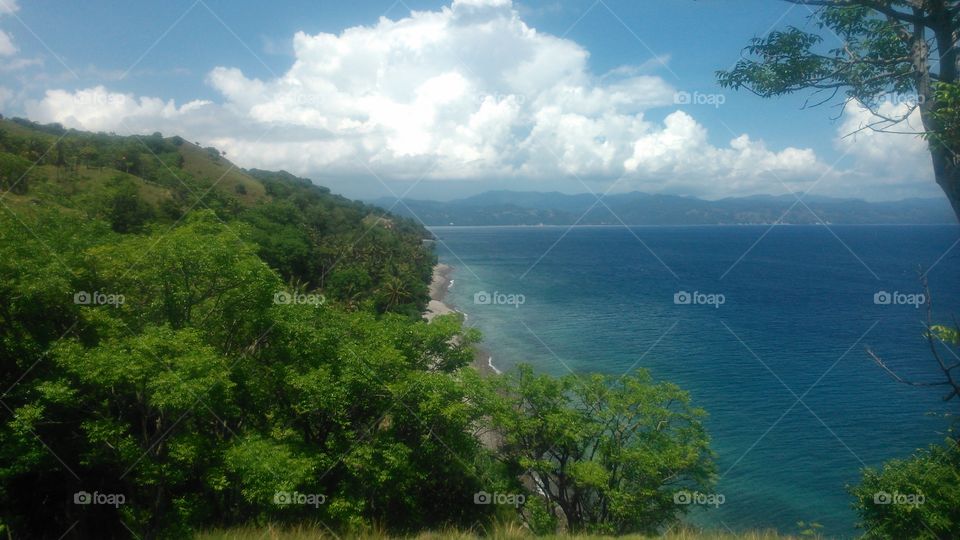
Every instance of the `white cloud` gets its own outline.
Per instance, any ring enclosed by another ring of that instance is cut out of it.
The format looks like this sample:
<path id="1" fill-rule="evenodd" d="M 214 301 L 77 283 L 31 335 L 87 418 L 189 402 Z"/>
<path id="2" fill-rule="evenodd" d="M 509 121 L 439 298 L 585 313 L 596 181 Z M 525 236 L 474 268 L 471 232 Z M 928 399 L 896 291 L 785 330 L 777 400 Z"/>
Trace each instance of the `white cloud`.
<path id="1" fill-rule="evenodd" d="M 849 182 L 857 184 L 856 195 L 866 197 L 938 196 L 943 194 L 935 183 L 931 159 L 926 141 L 916 133 L 923 131 L 919 110 L 915 110 L 907 120 L 888 129 L 899 133 L 883 133 L 868 128 L 882 119 L 855 102 L 850 102 L 845 109 L 835 140 L 836 149 L 852 156 L 854 163 L 847 175 Z M 890 98 L 879 105 L 878 112 L 888 118 L 901 118 L 908 109 L 908 103 Z"/>
<path id="2" fill-rule="evenodd" d="M 146 97 L 137 98 L 131 94 L 111 93 L 101 85 L 93 88 L 71 92 L 60 90 L 47 91 L 43 100 L 27 103 L 27 113 L 30 118 L 48 122 L 53 121 L 59 122 L 69 127 L 79 127 L 95 131 L 151 132 L 165 127 L 180 127 L 185 125 L 179 122 L 211 104 L 206 101 L 193 101 L 178 107 L 170 100 Z"/>
<path id="3" fill-rule="evenodd" d="M 14 94 L 12 90 L 4 86 L 0 86 L 0 110 L 4 110 L 8 103 L 12 101 Z"/>
<path id="4" fill-rule="evenodd" d="M 15 54 L 19 51 L 18 47 L 15 45 L 12 38 L 9 34 L 2 30 L 0 30 L 0 56 L 11 56 Z"/>
<path id="5" fill-rule="evenodd" d="M 632 155 L 625 163 L 626 170 L 655 178 L 681 192 L 698 192 L 704 195 L 738 195 L 761 192 L 780 193 L 791 191 L 804 191 L 806 187 L 827 171 L 812 150 L 788 148 L 778 152 L 769 150 L 762 141 L 755 141 L 745 134 L 733 138 L 726 147 L 716 147 L 709 143 L 706 129 L 685 112 L 677 111 L 665 117 L 664 127 L 640 138 L 634 143 Z"/>
<path id="6" fill-rule="evenodd" d="M 19 10 L 19 6 L 17 0 L 0 0 L 0 16 L 12 14 Z"/>
<path id="7" fill-rule="evenodd" d="M 302 174 L 377 175 L 385 179 L 481 180 L 512 179 L 529 183 L 576 177 L 591 181 L 610 181 L 623 177 L 617 189 L 681 192 L 704 196 L 783 190 L 778 178 L 795 189 L 815 179 L 824 168 L 811 150 L 789 148 L 776 151 L 744 134 L 721 147 L 712 145 L 705 128 L 686 112 L 673 112 L 661 123 L 647 118 L 649 109 L 673 106 L 675 89 L 660 77 L 648 74 L 650 65 L 621 67 L 597 76 L 589 69 L 589 52 L 575 42 L 537 31 L 523 22 L 509 0 L 458 0 L 437 11 L 414 12 L 399 21 L 382 18 L 373 25 L 348 28 L 336 35 L 297 33 L 293 38 L 294 64 L 277 78 L 255 79 L 232 67 L 217 67 L 208 74 L 206 81 L 224 97 L 221 104 L 197 101 L 178 106 L 171 100 L 114 93 L 101 86 L 73 92 L 51 90 L 40 100 L 26 104 L 27 114 L 37 121 L 57 121 L 71 127 L 99 130 L 178 133 L 225 150 L 242 166 L 286 169 Z"/>
<path id="8" fill-rule="evenodd" d="M 3 30 L 0 30 L 0 56 L 11 56 L 17 53 L 19 50 L 15 44 L 11 35 Z M 19 10 L 19 6 L 15 0 L 0 0 L 0 17 L 12 14 Z"/>

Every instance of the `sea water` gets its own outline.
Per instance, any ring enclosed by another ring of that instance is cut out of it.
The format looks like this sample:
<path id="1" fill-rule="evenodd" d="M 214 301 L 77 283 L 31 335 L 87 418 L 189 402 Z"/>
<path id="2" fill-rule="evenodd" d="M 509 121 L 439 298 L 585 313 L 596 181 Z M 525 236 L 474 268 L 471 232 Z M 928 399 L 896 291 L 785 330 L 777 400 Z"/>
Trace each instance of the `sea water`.
<path id="1" fill-rule="evenodd" d="M 942 440 L 949 422 L 940 389 L 909 387 L 892 381 L 867 355 L 868 346 L 899 374 L 917 380 L 934 380 L 939 373 L 923 336 L 927 312 L 922 277 L 930 283 L 935 319 L 947 324 L 960 314 L 960 226 L 698 226 L 694 227 L 434 227 L 440 261 L 456 267 L 447 301 L 468 315 L 468 324 L 481 330 L 496 367 L 504 371 L 523 361 L 548 374 L 599 372 L 617 375 L 636 368 L 647 368 L 655 378 L 674 382 L 690 392 L 694 404 L 710 413 L 706 423 L 718 461 L 719 481 L 714 491 L 724 496 L 722 506 L 693 511 L 687 519 L 695 525 L 734 530 L 768 528 L 797 533 L 799 521 L 821 523 L 825 534 L 840 537 L 856 535 L 856 518 L 847 486 L 858 482 L 860 470 Z"/>

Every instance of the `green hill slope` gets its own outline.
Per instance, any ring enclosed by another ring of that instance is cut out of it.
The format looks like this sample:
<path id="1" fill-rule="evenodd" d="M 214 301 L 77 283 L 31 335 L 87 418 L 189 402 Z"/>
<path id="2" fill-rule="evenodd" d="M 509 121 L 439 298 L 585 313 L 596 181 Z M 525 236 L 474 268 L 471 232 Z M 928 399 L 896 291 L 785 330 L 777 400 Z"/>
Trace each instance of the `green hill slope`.
<path id="1" fill-rule="evenodd" d="M 309 289 L 316 289 L 353 305 L 371 301 L 379 311 L 394 311 L 417 317 L 427 300 L 427 284 L 434 261 L 434 255 L 420 245 L 429 233 L 410 219 L 394 217 L 379 208 L 346 199 L 305 179 L 283 172 L 240 169 L 215 148 L 204 148 L 176 136 L 122 136 L 65 129 L 58 125 L 43 125 L 20 119 L 0 119 L 0 191 L 5 205 L 17 215 L 30 215 L 35 208 L 50 207 L 107 223 L 118 233 L 143 233 L 154 227 L 171 227 L 181 222 L 187 213 L 197 210 L 212 209 L 223 222 L 243 224 L 248 237 L 260 247 L 259 255 L 287 280 Z"/>

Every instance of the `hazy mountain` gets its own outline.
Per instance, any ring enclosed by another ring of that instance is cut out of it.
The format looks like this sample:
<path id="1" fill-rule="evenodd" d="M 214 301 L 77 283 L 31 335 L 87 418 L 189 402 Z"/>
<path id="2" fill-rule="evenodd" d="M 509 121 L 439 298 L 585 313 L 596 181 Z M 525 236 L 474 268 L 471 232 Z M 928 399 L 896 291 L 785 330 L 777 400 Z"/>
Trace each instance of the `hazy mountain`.
<path id="1" fill-rule="evenodd" d="M 576 223 L 583 225 L 687 225 L 710 224 L 768 224 L 778 222 L 790 224 L 934 224 L 956 223 L 956 219 L 946 198 L 913 199 L 891 202 L 867 202 L 862 200 L 807 196 L 800 203 L 793 195 L 734 197 L 711 201 L 690 197 L 635 192 L 605 196 L 600 203 L 593 194 L 568 195 L 556 192 L 533 192 L 492 191 L 447 202 L 405 199 L 401 205 L 395 198 L 381 198 L 369 202 L 391 210 L 395 213 L 420 219 L 427 225 L 570 225 Z"/>

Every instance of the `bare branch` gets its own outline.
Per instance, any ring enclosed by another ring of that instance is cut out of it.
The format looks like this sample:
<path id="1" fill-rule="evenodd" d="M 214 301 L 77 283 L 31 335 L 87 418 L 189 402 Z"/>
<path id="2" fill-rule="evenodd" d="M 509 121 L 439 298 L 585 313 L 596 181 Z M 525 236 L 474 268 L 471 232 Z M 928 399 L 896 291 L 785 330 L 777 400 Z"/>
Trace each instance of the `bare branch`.
<path id="1" fill-rule="evenodd" d="M 832 100 L 836 96 L 840 89 L 838 88 L 834 88 L 831 94 L 827 97 L 817 102 L 812 105 L 809 104 L 810 100 L 809 96 L 805 101 L 801 109 L 804 109 L 817 107 Z M 811 97 L 815 96 L 824 90 L 819 88 Z"/>
<path id="2" fill-rule="evenodd" d="M 944 386 L 950 384 L 946 381 L 930 382 L 919 382 L 906 379 L 901 376 L 891 369 L 886 364 L 871 348 L 867 347 L 866 351 L 876 364 L 880 367 L 893 379 L 897 382 L 911 386 L 924 387 Z"/>
<path id="3" fill-rule="evenodd" d="M 951 372 L 958 364 L 948 367 L 943 360 L 937 348 L 937 343 L 943 343 L 933 331 L 933 302 L 926 276 L 921 273 L 921 282 L 923 286 L 926 302 L 927 320 L 925 333 L 931 352 L 938 364 L 945 377 L 944 380 L 933 382 L 923 382 L 915 381 L 902 377 L 890 368 L 886 364 L 873 350 L 867 347 L 866 351 L 873 361 L 894 380 L 899 383 L 916 387 L 926 387 L 947 386 L 952 387 L 950 391 L 942 400 L 949 401 L 955 397 L 960 396 L 960 383 L 954 379 Z"/>
<path id="4" fill-rule="evenodd" d="M 843 136 L 842 138 L 851 137 L 863 131 L 869 130 L 874 132 L 881 133 L 912 135 L 924 135 L 930 133 L 926 131 L 900 131 L 888 129 L 892 127 L 907 121 L 912 113 L 918 108 L 918 104 L 911 104 L 906 112 L 898 117 L 891 117 L 881 113 L 873 107 L 858 100 L 847 100 L 850 101 L 855 101 L 872 114 L 880 119 L 879 120 L 862 125 L 857 129 Z"/>

